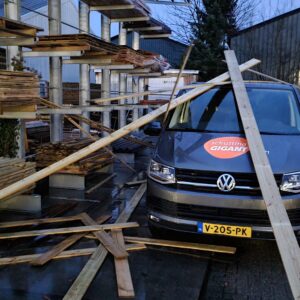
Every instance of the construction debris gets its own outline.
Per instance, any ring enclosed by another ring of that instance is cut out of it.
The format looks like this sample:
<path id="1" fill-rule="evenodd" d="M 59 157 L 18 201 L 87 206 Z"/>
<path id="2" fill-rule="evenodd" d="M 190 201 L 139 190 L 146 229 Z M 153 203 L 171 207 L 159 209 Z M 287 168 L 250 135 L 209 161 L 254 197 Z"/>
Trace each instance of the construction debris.
<path id="1" fill-rule="evenodd" d="M 0 200 L 17 192 L 21 189 L 30 185 L 41 179 L 57 172 L 87 156 L 121 138 L 140 127 L 154 120 L 165 113 L 169 105 L 166 104 L 137 120 L 116 131 L 110 135 L 99 140 L 53 164 L 28 177 L 20 183 L 20 181 L 2 190 L 0 197 Z M 209 85 L 200 86 L 173 100 L 170 109 L 172 109 L 209 90 L 220 82 L 228 80 L 230 75 L 227 72 L 209 81 Z M 241 65 L 239 70 L 244 71 L 258 64 L 261 61 L 253 59 Z"/>
<path id="2" fill-rule="evenodd" d="M 85 139 L 73 140 L 64 142 L 56 143 L 55 144 L 51 143 L 44 144 L 38 147 L 36 151 L 36 158 L 37 168 L 43 168 L 48 166 L 70 155 L 91 144 L 93 142 L 87 138 Z M 112 163 L 113 159 L 112 155 L 104 149 L 92 154 L 80 160 L 74 164 L 68 166 L 59 172 L 62 173 L 66 173 L 82 175 L 87 175 L 100 170 L 104 167 Z"/>

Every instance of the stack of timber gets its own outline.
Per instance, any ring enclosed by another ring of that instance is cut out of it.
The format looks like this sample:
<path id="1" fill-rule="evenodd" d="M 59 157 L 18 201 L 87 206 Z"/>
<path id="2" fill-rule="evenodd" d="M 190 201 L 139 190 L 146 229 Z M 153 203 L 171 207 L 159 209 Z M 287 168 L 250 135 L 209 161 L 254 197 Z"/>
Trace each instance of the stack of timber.
<path id="1" fill-rule="evenodd" d="M 35 112 L 37 104 L 39 100 L 39 80 L 38 76 L 33 73 L 29 72 L 24 72 L 12 71 L 0 70 L 0 113 L 6 112 L 25 111 Z"/>
<path id="2" fill-rule="evenodd" d="M 84 2 L 98 10 L 106 16 L 112 20 L 134 18 L 149 18 L 150 8 L 141 0 L 82 0 Z M 116 9 L 116 7 L 122 7 L 122 9 Z"/>
<path id="3" fill-rule="evenodd" d="M 18 181 L 23 179 L 32 174 L 36 172 L 35 171 L 36 164 L 32 162 L 27 162 L 23 159 L 15 158 L 8 158 L 0 157 L 0 190 Z M 25 190 L 20 191 L 19 193 L 30 192 L 34 187 L 33 185 Z"/>
<path id="4" fill-rule="evenodd" d="M 30 25 L 17 21 L 1 17 L 0 16 L 0 46 L 21 46 L 27 44 L 34 44 L 36 41 L 36 36 L 39 31 L 43 31 L 43 29 Z"/>
<path id="5" fill-rule="evenodd" d="M 140 35 L 146 35 L 148 36 L 161 34 L 160 35 L 166 34 L 165 35 L 171 34 L 172 32 L 171 28 L 169 27 L 165 24 L 157 20 L 152 17 L 151 16 L 149 20 L 140 21 L 132 22 L 134 21 L 124 22 L 123 24 L 123 28 L 128 30 L 129 31 L 134 31 L 139 32 Z"/>
<path id="6" fill-rule="evenodd" d="M 38 42 L 33 46 L 28 45 L 27 47 L 32 49 L 32 51 L 50 52 L 65 51 L 84 51 L 84 55 L 78 57 L 74 57 L 71 59 L 78 60 L 89 59 L 97 63 L 97 59 L 100 64 L 103 64 L 103 60 L 107 60 L 107 64 L 132 64 L 136 66 L 142 67 L 147 59 L 144 55 L 126 46 L 119 46 L 104 41 L 99 38 L 94 37 L 87 34 L 66 34 L 64 35 L 40 36 Z"/>
<path id="7" fill-rule="evenodd" d="M 44 168 L 70 155 L 91 144 L 93 142 L 89 139 L 76 139 L 74 140 L 68 141 L 52 144 L 54 143 L 50 143 L 44 144 L 38 147 L 36 151 L 36 158 L 37 168 Z M 87 175 L 97 171 L 113 162 L 113 156 L 104 149 L 97 151 L 60 171 L 60 173 L 65 173 L 83 175 Z"/>

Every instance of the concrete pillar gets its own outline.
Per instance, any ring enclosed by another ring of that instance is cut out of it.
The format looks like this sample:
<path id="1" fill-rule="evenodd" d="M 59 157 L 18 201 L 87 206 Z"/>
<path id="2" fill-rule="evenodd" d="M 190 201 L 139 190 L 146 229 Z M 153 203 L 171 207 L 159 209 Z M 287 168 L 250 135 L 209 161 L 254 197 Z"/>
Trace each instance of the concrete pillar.
<path id="1" fill-rule="evenodd" d="M 79 87 L 80 91 L 79 104 L 82 106 L 87 106 L 89 105 L 90 95 L 90 68 L 88 64 L 80 64 L 80 85 Z M 90 12 L 89 7 L 88 5 L 81 1 L 79 3 L 79 24 L 80 32 L 83 33 L 89 33 L 89 16 Z M 81 126 L 88 132 L 90 131 L 90 127 L 87 123 L 81 122 Z M 83 116 L 87 118 L 89 118 L 91 113 L 87 112 L 83 112 Z M 81 132 L 81 137 L 86 137 L 86 134 L 85 134 Z"/>
<path id="2" fill-rule="evenodd" d="M 13 20 L 19 21 L 20 19 L 20 0 L 11 0 L 9 1 L 4 1 L 5 5 L 5 17 L 6 17 Z M 13 66 L 11 65 L 12 59 L 18 55 L 20 48 L 17 46 L 10 46 L 8 47 L 7 48 L 7 65 L 9 70 L 13 70 Z"/>
<path id="3" fill-rule="evenodd" d="M 4 3 L 5 17 L 13 20 L 20 21 L 20 1 L 18 0 L 12 0 L 8 1 L 4 1 Z M 20 127 L 19 132 L 19 136 L 17 140 L 18 144 L 18 157 L 23 158 L 25 155 L 25 140 L 26 128 L 25 123 L 24 121 L 19 119 L 19 125 Z M 16 58 L 20 52 L 20 48 L 16 46 L 10 46 L 8 47 L 7 48 L 7 66 L 8 70 L 12 70 L 14 69 L 12 65 L 12 60 L 15 56 Z"/>
<path id="4" fill-rule="evenodd" d="M 119 76 L 119 89 L 120 95 L 125 95 L 127 92 L 127 74 L 123 73 L 120 73 Z M 127 45 L 127 30 L 125 29 L 123 29 L 123 24 L 121 21 L 119 24 L 119 45 Z M 126 124 L 126 111 L 120 110 L 119 113 L 118 117 L 119 123 L 119 128 L 124 127 Z M 124 104 L 126 100 L 122 100 L 121 99 L 120 104 Z"/>
<path id="5" fill-rule="evenodd" d="M 101 15 L 101 36 L 105 41 L 110 42 L 111 40 L 111 23 L 110 19 L 103 15 Z M 110 70 L 104 70 L 103 68 L 102 73 L 102 82 L 101 87 L 102 93 L 102 98 L 106 98 L 110 97 Z M 107 127 L 111 128 L 111 113 L 109 112 L 103 112 L 103 124 Z M 110 102 L 107 102 L 106 105 L 110 105 Z"/>
<path id="6" fill-rule="evenodd" d="M 144 92 L 145 90 L 145 79 L 143 78 L 139 78 L 138 81 L 138 88 L 139 92 Z M 139 118 L 143 116 L 143 109 L 139 109 Z M 142 95 L 140 98 L 139 96 L 139 100 L 138 102 L 141 102 L 139 101 L 145 99 L 144 98 Z"/>
<path id="7" fill-rule="evenodd" d="M 139 33 L 135 32 L 133 32 L 132 35 L 132 48 L 135 50 L 139 50 L 140 48 L 140 37 Z"/>
<path id="8" fill-rule="evenodd" d="M 50 72 L 49 93 L 49 97 L 52 102 L 58 105 L 62 105 L 63 101 L 62 78 L 62 57 L 49 57 L 50 67 Z M 61 34 L 61 0 L 52 0 L 48 2 L 49 28 L 49 35 L 56 35 Z M 58 114 L 53 114 L 55 115 L 51 115 L 51 125 L 50 130 L 51 142 L 60 142 L 63 138 L 63 120 L 62 116 Z"/>
<path id="9" fill-rule="evenodd" d="M 140 38 L 139 33 L 135 32 L 133 32 L 132 35 L 132 48 L 135 50 L 139 50 L 140 48 Z M 138 93 L 139 89 L 138 84 L 138 77 L 133 77 L 133 79 L 132 84 L 133 84 L 132 88 L 132 92 L 134 93 Z M 134 109 L 133 112 L 133 121 L 137 120 L 138 118 L 138 109 Z M 138 103 L 138 97 L 136 97 L 132 99 L 134 104 Z"/>

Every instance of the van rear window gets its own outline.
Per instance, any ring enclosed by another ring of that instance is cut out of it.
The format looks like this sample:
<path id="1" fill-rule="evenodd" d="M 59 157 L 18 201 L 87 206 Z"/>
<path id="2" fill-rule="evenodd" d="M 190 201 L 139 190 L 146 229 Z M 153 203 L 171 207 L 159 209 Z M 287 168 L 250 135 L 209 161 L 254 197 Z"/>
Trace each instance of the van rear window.
<path id="1" fill-rule="evenodd" d="M 168 129 L 184 131 L 190 131 L 230 133 L 242 133 L 243 129 L 232 89 L 226 88 L 217 88 L 209 91 L 204 94 L 199 96 L 194 99 L 179 106 L 174 110 L 168 125 Z M 248 93 L 253 110 L 259 129 L 262 134 L 280 134 L 285 135 L 300 134 L 300 121 L 299 104 L 293 91 L 281 89 L 251 88 L 247 88 Z"/>

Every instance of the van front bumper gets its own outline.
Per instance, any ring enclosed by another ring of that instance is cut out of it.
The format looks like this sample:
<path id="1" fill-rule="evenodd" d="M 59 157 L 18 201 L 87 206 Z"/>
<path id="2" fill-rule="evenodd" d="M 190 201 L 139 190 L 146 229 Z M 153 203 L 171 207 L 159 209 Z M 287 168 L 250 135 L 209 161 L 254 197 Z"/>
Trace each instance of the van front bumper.
<path id="1" fill-rule="evenodd" d="M 253 238 L 274 238 L 272 228 L 268 217 L 264 200 L 258 196 L 241 196 L 237 195 L 208 193 L 177 189 L 171 186 L 160 184 L 148 178 L 147 200 L 149 221 L 153 226 L 179 231 L 197 233 L 197 226 L 198 222 L 204 222 L 233 225 L 248 226 L 252 227 Z M 300 195 L 295 194 L 282 197 L 286 209 L 289 215 L 295 234 L 300 238 Z"/>

